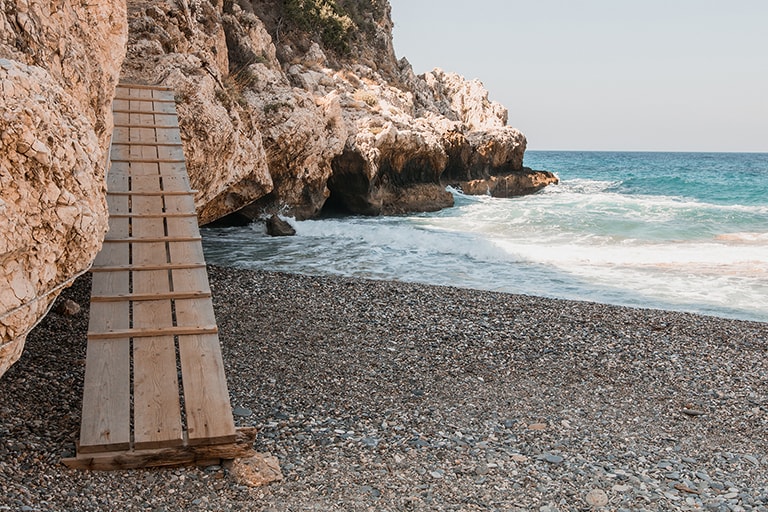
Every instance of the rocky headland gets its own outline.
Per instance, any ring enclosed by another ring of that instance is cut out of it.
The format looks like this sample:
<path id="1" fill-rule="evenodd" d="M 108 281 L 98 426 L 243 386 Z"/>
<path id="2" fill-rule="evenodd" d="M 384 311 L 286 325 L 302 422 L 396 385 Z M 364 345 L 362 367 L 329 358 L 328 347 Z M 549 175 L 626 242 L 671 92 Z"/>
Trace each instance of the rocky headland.
<path id="1" fill-rule="evenodd" d="M 19 357 L 27 332 L 49 308 L 63 286 L 89 268 L 107 229 L 104 176 L 112 125 L 110 108 L 117 80 L 169 86 L 175 90 L 183 142 L 201 225 L 235 214 L 254 221 L 274 212 L 306 220 L 329 208 L 356 214 L 375 215 L 435 210 L 453 205 L 447 184 L 471 193 L 511 196 L 532 193 L 557 180 L 553 174 L 523 167 L 526 139 L 520 131 L 507 125 L 508 110 L 490 99 L 481 82 L 437 69 L 417 77 L 406 59 L 397 60 L 392 44 L 392 23 L 388 1 L 210 1 L 192 0 L 41 4 L 25 0 L 0 0 L 0 245 L 0 375 Z"/>

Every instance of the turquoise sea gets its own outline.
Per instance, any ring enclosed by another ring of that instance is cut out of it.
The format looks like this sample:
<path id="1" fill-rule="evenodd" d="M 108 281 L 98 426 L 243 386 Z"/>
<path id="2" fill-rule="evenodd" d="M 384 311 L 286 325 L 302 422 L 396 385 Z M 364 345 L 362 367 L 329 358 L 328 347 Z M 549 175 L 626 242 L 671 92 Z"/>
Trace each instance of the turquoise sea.
<path id="1" fill-rule="evenodd" d="M 394 217 L 334 217 L 293 223 L 299 236 L 287 238 L 269 238 L 260 224 L 236 228 L 203 228 L 204 246 L 209 263 L 308 274 L 334 274 L 380 279 L 390 279 L 691 312 L 768 322 L 768 154 L 527 151 L 524 165 L 557 173 L 562 182 L 531 196 L 509 199 L 464 195 L 454 189 L 455 207 L 434 213 Z"/>

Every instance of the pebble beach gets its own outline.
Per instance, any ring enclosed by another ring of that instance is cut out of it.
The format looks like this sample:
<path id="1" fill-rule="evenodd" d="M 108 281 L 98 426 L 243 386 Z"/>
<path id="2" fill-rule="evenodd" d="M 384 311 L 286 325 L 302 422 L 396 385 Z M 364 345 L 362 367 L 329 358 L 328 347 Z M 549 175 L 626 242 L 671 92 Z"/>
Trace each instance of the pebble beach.
<path id="1" fill-rule="evenodd" d="M 103 472 L 68 470 L 60 459 L 72 455 L 79 430 L 90 286 L 87 274 L 61 295 L 83 306 L 74 317 L 52 311 L 29 336 L 23 358 L 0 379 L 0 510 L 31 511 L 152 510 L 368 511 L 433 510 L 575 511 L 580 510 L 632 511 L 653 510 L 768 511 L 768 324 L 681 313 L 388 281 L 296 275 L 210 266 L 209 273 L 236 425 L 259 429 L 254 449 L 277 456 L 285 479 L 256 489 L 236 483 L 226 466 Z"/>

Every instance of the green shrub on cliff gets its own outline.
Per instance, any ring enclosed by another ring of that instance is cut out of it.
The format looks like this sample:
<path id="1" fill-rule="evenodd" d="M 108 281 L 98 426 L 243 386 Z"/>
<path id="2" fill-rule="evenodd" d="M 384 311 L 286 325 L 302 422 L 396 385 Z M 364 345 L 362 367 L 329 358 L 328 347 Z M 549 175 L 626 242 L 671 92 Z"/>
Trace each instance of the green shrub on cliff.
<path id="1" fill-rule="evenodd" d="M 302 30 L 319 35 L 325 47 L 333 50 L 339 53 L 344 54 L 348 52 L 350 39 L 356 25 L 343 8 L 339 6 L 335 0 L 285 0 L 284 7 L 286 16 Z"/>

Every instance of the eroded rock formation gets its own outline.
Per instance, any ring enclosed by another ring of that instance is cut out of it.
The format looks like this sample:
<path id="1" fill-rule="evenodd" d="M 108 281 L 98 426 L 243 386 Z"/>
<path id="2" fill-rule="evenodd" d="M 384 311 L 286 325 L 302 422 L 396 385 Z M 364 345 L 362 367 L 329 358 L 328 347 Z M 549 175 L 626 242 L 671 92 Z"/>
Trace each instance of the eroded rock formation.
<path id="1" fill-rule="evenodd" d="M 125 48 L 126 35 L 125 4 L 119 1 L 87 2 L 0 1 L 0 375 L 20 356 L 27 332 L 48 309 L 60 290 L 75 276 L 88 268 L 101 245 L 107 226 L 104 178 L 108 143 L 112 132 L 111 104 Z"/>
<path id="2" fill-rule="evenodd" d="M 337 0 L 337 9 L 316 9 L 318 2 L 247 1 L 179 2 L 170 0 L 152 3 L 129 2 L 131 34 L 126 69 L 128 76 L 174 87 L 179 93 L 180 122 L 193 186 L 201 191 L 197 199 L 202 224 L 237 210 L 254 219 L 276 213 L 303 219 L 316 216 L 326 204 L 355 213 L 373 215 L 438 209 L 452 205 L 453 197 L 445 190 L 447 183 L 471 191 L 483 189 L 476 182 L 499 174 L 529 175 L 522 165 L 526 142 L 522 133 L 507 125 L 507 109 L 490 99 L 481 82 L 437 69 L 417 77 L 406 60 L 397 61 L 392 47 L 390 7 L 384 0 L 361 2 Z M 552 174 L 530 178 L 538 183 L 554 180 Z M 488 181 L 486 190 L 517 190 L 513 187 L 491 187 Z"/>
<path id="3" fill-rule="evenodd" d="M 396 60 L 392 43 L 390 7 L 386 0 L 287 1 L 277 0 L 187 0 L 75 2 L 35 2 L 31 0 L 0 0 L 0 311 L 0 375 L 20 354 L 26 332 L 49 307 L 60 288 L 90 266 L 107 228 L 104 179 L 107 146 L 112 131 L 110 109 L 120 68 L 125 81 L 167 85 L 175 90 L 183 142 L 201 225 L 238 211 L 253 219 L 278 214 L 303 219 L 318 215 L 326 205 L 367 216 L 441 209 L 454 203 L 445 185 L 460 186 L 466 193 L 525 194 L 557 180 L 552 174 L 534 172 L 522 167 L 526 141 L 522 133 L 507 125 L 507 109 L 491 100 L 480 82 L 436 69 L 417 77 L 406 60 Z"/>

